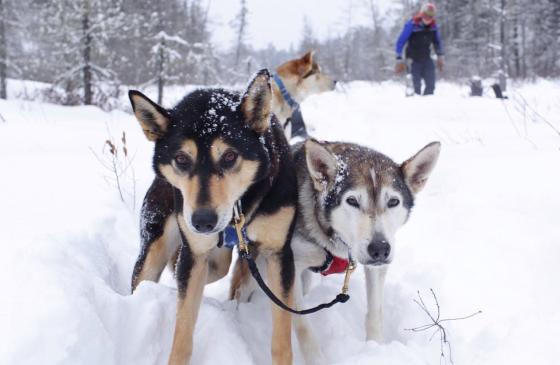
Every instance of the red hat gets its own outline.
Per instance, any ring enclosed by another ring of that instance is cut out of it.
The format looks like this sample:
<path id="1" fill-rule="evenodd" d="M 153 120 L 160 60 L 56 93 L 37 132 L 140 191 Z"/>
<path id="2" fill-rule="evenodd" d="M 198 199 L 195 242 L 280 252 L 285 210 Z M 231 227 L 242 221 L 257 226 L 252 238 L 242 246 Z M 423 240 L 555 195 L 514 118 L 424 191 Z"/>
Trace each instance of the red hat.
<path id="1" fill-rule="evenodd" d="M 426 3 L 421 7 L 421 11 L 420 12 L 422 16 L 433 17 L 435 17 L 436 13 L 436 8 L 434 4 L 432 3 Z"/>

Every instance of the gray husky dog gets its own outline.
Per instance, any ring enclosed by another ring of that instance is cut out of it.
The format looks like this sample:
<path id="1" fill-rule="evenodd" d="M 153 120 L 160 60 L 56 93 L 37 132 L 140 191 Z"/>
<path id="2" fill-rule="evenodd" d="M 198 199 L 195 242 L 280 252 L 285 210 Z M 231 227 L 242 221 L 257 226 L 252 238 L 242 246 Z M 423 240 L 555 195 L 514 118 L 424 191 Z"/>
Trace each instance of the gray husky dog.
<path id="1" fill-rule="evenodd" d="M 311 139 L 292 147 L 297 172 L 299 197 L 295 231 L 292 241 L 296 270 L 294 289 L 297 306 L 303 307 L 303 296 L 309 287 L 310 272 L 319 272 L 324 275 L 337 272 L 343 272 L 348 264 L 348 260 L 362 264 L 365 272 L 368 307 L 365 321 L 367 340 L 381 341 L 383 337 L 383 290 L 386 273 L 395 253 L 395 233 L 408 219 L 416 196 L 423 188 L 438 159 L 441 144 L 433 141 L 400 165 L 377 151 L 356 144 L 320 142 Z M 308 364 L 326 363 L 305 316 L 295 316 L 294 322 L 303 355 Z"/>
<path id="2" fill-rule="evenodd" d="M 441 145 L 433 141 L 400 165 L 388 157 L 372 149 L 349 143 L 308 141 L 291 146 L 296 168 L 298 191 L 298 205 L 295 230 L 291 243 L 294 256 L 295 268 L 294 297 L 298 308 L 306 308 L 303 298 L 309 287 L 312 271 L 325 275 L 344 272 L 350 262 L 362 264 L 365 272 L 368 307 L 365 321 L 367 340 L 383 341 L 383 291 L 386 274 L 395 254 L 395 235 L 398 229 L 406 223 L 413 207 L 415 197 L 423 188 L 438 159 Z M 316 340 L 311 327 L 305 316 L 293 316 L 295 330 L 306 365 L 327 363 Z M 230 296 L 241 301 L 248 301 L 256 286 L 243 264 L 238 261 L 232 282 Z M 262 259 L 259 264 L 261 272 L 266 272 Z"/>

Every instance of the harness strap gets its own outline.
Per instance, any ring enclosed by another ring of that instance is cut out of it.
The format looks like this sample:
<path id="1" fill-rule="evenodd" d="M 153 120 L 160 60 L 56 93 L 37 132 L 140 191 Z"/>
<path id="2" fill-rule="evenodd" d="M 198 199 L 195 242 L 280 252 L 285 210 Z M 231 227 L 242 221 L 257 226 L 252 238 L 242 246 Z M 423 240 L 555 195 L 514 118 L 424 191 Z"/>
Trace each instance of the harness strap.
<path id="1" fill-rule="evenodd" d="M 356 267 L 354 263 L 350 262 L 347 267 L 343 286 L 341 292 L 331 302 L 318 305 L 315 307 L 303 310 L 296 310 L 287 306 L 274 294 L 266 284 L 259 273 L 257 265 L 250 254 L 248 244 L 246 237 L 243 233 L 244 229 L 245 219 L 239 207 L 234 208 L 234 219 L 235 229 L 237 233 L 239 256 L 247 261 L 251 274 L 265 294 L 269 297 L 270 300 L 283 309 L 291 313 L 301 315 L 310 314 L 330 307 L 337 303 L 344 303 L 349 300 L 348 289 L 350 276 Z"/>
<path id="2" fill-rule="evenodd" d="M 291 96 L 287 90 L 283 82 L 280 77 L 276 74 L 275 75 L 274 73 L 273 78 L 277 85 L 284 99 L 293 110 L 298 109 L 299 109 L 299 105 Z"/>
<path id="3" fill-rule="evenodd" d="M 290 118 L 288 118 L 284 124 L 284 130 L 290 122 L 292 125 L 292 133 L 291 137 L 299 136 L 304 138 L 308 138 L 308 135 L 300 108 L 299 104 L 293 99 L 284 84 L 280 77 L 274 73 L 273 78 L 279 89 L 284 99 L 292 110 L 292 114 Z"/>
<path id="4" fill-rule="evenodd" d="M 323 309 L 329 308 L 337 303 L 345 303 L 351 297 L 346 293 L 340 293 L 330 302 L 321 304 L 309 309 L 301 310 L 296 310 L 291 308 L 286 305 L 268 288 L 259 272 L 256 264 L 250 254 L 240 250 L 240 254 L 247 262 L 251 273 L 253 277 L 257 282 L 259 286 L 272 302 L 283 309 L 291 313 L 301 315 L 311 314 Z"/>

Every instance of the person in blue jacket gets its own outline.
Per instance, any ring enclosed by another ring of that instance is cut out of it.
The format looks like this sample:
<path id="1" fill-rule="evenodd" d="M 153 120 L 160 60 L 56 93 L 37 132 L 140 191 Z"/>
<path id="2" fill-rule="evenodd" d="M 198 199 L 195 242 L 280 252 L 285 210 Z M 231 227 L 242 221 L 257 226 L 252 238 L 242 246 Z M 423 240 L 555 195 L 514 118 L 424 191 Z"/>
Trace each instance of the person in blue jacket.
<path id="1" fill-rule="evenodd" d="M 400 35 L 396 44 L 396 54 L 397 64 L 395 70 L 397 74 L 405 72 L 407 67 L 402 55 L 404 46 L 407 44 L 405 59 L 412 59 L 411 68 L 411 72 L 415 94 L 421 94 L 421 80 L 423 79 L 425 83 L 423 95 L 430 95 L 434 93 L 435 85 L 435 68 L 434 63 L 431 57 L 431 46 L 433 43 L 437 57 L 437 66 L 440 73 L 443 68 L 443 46 L 438 28 L 435 20 L 436 8 L 434 4 L 430 3 L 426 3 L 421 8 L 420 12 L 409 20 L 405 25 Z"/>

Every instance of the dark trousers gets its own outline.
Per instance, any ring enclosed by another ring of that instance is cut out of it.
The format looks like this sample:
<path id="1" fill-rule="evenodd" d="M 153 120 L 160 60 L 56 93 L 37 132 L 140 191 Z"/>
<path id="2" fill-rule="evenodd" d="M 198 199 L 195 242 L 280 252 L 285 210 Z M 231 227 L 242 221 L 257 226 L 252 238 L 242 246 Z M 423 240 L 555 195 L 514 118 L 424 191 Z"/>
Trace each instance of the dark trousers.
<path id="1" fill-rule="evenodd" d="M 433 60 L 430 58 L 418 61 L 413 59 L 411 66 L 411 71 L 414 89 L 416 94 L 421 94 L 421 80 L 423 79 L 425 83 L 425 87 L 423 95 L 430 95 L 434 93 L 435 85 L 435 66 Z"/>

